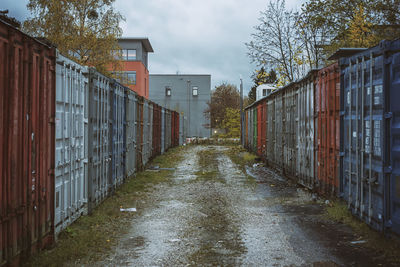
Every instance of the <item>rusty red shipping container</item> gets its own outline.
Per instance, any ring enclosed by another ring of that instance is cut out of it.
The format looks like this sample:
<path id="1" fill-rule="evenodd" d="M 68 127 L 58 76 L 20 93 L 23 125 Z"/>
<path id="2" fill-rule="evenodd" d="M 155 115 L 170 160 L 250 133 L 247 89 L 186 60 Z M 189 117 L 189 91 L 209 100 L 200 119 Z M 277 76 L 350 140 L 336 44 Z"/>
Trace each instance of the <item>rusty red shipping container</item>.
<path id="1" fill-rule="evenodd" d="M 7 264 L 17 264 L 20 259 L 51 244 L 54 239 L 53 233 L 54 209 L 54 158 L 55 126 L 54 122 L 55 112 L 55 49 L 48 46 L 22 33 L 2 19 L 0 19 L 0 162 L 0 265 Z"/>
<path id="2" fill-rule="evenodd" d="M 316 88 L 316 113 L 318 120 L 317 126 L 318 128 L 315 143 L 317 147 L 317 168 L 318 190 L 324 194 L 334 195 L 338 192 L 339 180 L 339 165 L 340 125 L 340 118 L 339 114 L 340 108 L 340 73 L 338 63 L 336 63 L 322 69 L 318 72 Z"/>
<path id="3" fill-rule="evenodd" d="M 263 158 L 265 157 L 266 139 L 266 100 L 261 100 L 257 105 L 257 155 Z"/>

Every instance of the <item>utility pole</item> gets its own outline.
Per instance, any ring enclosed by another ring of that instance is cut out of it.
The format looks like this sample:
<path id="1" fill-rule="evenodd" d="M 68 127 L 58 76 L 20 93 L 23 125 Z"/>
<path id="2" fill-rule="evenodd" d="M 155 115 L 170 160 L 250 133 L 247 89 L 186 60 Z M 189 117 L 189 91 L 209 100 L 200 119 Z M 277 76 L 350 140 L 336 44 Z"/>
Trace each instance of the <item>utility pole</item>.
<path id="1" fill-rule="evenodd" d="M 241 75 L 240 77 L 240 116 L 241 130 L 240 141 L 243 146 L 244 144 L 244 123 L 243 106 L 243 81 Z"/>

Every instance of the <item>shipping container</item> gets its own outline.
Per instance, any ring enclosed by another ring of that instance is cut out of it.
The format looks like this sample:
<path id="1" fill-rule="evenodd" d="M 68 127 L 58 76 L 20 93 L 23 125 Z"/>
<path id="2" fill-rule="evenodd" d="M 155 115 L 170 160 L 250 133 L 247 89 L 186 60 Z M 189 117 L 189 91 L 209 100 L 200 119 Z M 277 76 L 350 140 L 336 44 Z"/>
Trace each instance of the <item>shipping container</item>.
<path id="1" fill-rule="evenodd" d="M 315 115 L 314 110 L 315 82 L 317 71 L 312 69 L 304 78 L 298 82 L 299 89 L 298 90 L 298 102 L 297 106 L 298 110 L 298 129 L 297 136 L 298 140 L 297 173 L 299 179 L 298 182 L 307 188 L 314 189 L 316 184 L 315 167 L 315 155 L 316 151 L 314 146 L 314 142 L 316 131 L 316 127 L 317 121 L 313 119 Z"/>
<path id="2" fill-rule="evenodd" d="M 115 190 L 115 188 L 122 184 L 125 178 L 125 142 L 124 138 L 125 128 L 126 123 L 125 120 L 125 114 L 126 110 L 125 101 L 125 92 L 126 88 L 114 80 L 111 83 L 111 106 L 112 104 L 111 113 L 111 128 L 112 132 L 110 138 L 111 136 L 111 149 L 112 153 L 111 164 L 111 182 L 112 190 Z"/>
<path id="3" fill-rule="evenodd" d="M 275 128 L 275 94 L 271 95 L 267 98 L 267 131 L 266 152 L 266 163 L 272 167 L 275 161 L 275 145 L 276 141 Z"/>
<path id="4" fill-rule="evenodd" d="M 262 157 L 262 150 L 263 145 L 262 140 L 262 129 L 264 125 L 262 121 L 263 119 L 263 106 L 261 102 L 259 102 L 258 104 L 257 102 L 256 108 L 255 106 L 257 113 L 257 147 L 256 154 L 260 157 Z"/>
<path id="5" fill-rule="evenodd" d="M 160 145 L 161 137 L 161 130 L 160 125 L 161 127 L 160 121 L 161 117 L 159 113 L 160 113 L 160 106 L 154 103 L 153 106 L 153 125 L 152 150 L 152 158 L 161 153 Z"/>
<path id="6" fill-rule="evenodd" d="M 125 88 L 125 99 L 126 105 L 125 103 L 126 108 L 125 113 L 125 125 L 126 123 L 125 132 L 125 176 L 128 177 L 132 176 L 136 171 L 136 159 L 137 141 L 136 143 L 137 137 L 137 124 L 138 126 L 137 117 L 137 94 L 129 89 Z"/>
<path id="7" fill-rule="evenodd" d="M 334 196 L 337 195 L 339 186 L 339 157 L 340 131 L 339 122 L 340 118 L 339 114 L 340 108 L 340 75 L 338 63 L 336 63 L 319 70 L 316 83 L 315 104 L 315 110 L 318 126 L 315 143 L 317 149 L 316 170 L 318 185 L 317 189 L 320 193 Z"/>
<path id="8" fill-rule="evenodd" d="M 253 126 L 252 124 L 253 132 L 252 149 L 253 153 L 257 153 L 257 119 L 257 110 L 256 106 L 253 105 L 251 108 L 253 116 L 252 120 Z"/>
<path id="9" fill-rule="evenodd" d="M 284 104 L 283 117 L 283 127 L 284 131 L 283 136 L 283 173 L 287 176 L 293 178 L 296 176 L 296 166 L 298 153 L 297 152 L 297 123 L 298 115 L 297 102 L 298 104 L 297 96 L 297 92 L 298 86 L 294 83 L 286 86 L 283 92 L 283 100 Z"/>
<path id="10" fill-rule="evenodd" d="M 283 125 L 284 107 L 283 90 L 281 89 L 274 94 L 275 98 L 275 138 L 276 142 L 275 143 L 275 147 L 274 151 L 275 151 L 274 163 L 276 167 L 277 168 L 281 170 L 284 164 L 284 159 L 283 155 L 284 149 L 283 139 L 284 131 Z"/>
<path id="11" fill-rule="evenodd" d="M 88 184 L 88 152 L 87 148 L 88 136 L 88 68 L 82 66 L 60 54 L 57 52 L 56 65 L 56 99 L 55 134 L 55 215 L 54 223 L 56 235 L 82 215 L 87 214 L 87 207 L 88 198 L 87 194 Z"/>
<path id="12" fill-rule="evenodd" d="M 387 232 L 391 231 L 400 234 L 400 117 L 399 101 L 400 97 L 400 40 L 394 41 L 383 41 L 377 46 L 357 54 L 340 60 L 341 73 L 340 123 L 340 191 L 342 196 L 347 202 L 353 213 L 375 229 Z"/>
<path id="13" fill-rule="evenodd" d="M 166 110 L 163 106 L 162 108 L 161 113 L 161 152 L 162 154 L 165 153 L 166 149 L 166 141 L 165 143 L 166 135 L 166 131 L 165 133 L 166 125 Z"/>
<path id="14" fill-rule="evenodd" d="M 149 139 L 150 131 L 150 126 L 149 122 L 150 118 L 150 110 L 149 105 L 150 107 L 149 101 L 145 99 L 143 105 L 143 139 L 142 162 L 143 166 L 145 167 L 150 157 L 150 149 L 151 151 Z"/>
<path id="15" fill-rule="evenodd" d="M 143 149 L 144 133 L 144 104 L 144 98 L 140 96 L 137 96 L 137 132 L 137 138 L 136 136 L 137 144 L 136 157 L 137 161 L 136 165 L 137 171 L 142 171 L 144 168 L 143 159 L 143 155 L 144 147 Z"/>
<path id="16" fill-rule="evenodd" d="M 167 151 L 171 146 L 171 111 L 168 109 L 166 109 L 165 118 L 166 116 L 165 121 L 166 126 L 165 131 L 165 151 Z"/>
<path id="17" fill-rule="evenodd" d="M 111 166 L 112 150 L 111 143 L 112 127 L 111 123 L 112 117 L 111 109 L 112 91 L 109 78 L 101 74 L 94 69 L 90 67 L 89 76 L 89 110 L 88 151 L 89 164 L 88 179 L 88 191 L 89 213 L 107 197 L 113 186 L 111 171 Z"/>
<path id="18" fill-rule="evenodd" d="M 24 34 L 4 20 L 0 18 L 0 149 L 0 265 L 7 264 L 18 264 L 19 260 L 34 252 L 52 244 L 54 240 L 54 202 L 55 122 L 55 49 L 44 44 Z"/>

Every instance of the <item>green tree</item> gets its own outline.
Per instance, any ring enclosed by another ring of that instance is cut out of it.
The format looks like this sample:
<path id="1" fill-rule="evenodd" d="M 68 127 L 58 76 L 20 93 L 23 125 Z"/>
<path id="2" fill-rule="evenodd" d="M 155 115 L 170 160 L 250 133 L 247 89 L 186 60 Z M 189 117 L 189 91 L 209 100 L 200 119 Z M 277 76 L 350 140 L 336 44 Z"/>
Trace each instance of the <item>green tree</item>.
<path id="1" fill-rule="evenodd" d="M 240 95 L 238 90 L 236 86 L 228 83 L 222 83 L 221 85 L 214 87 L 216 88 L 212 91 L 211 100 L 207 104 L 208 106 L 204 112 L 205 116 L 210 119 L 210 128 L 223 128 L 223 124 L 225 116 L 226 109 L 228 108 L 239 109 L 240 101 Z"/>
<path id="2" fill-rule="evenodd" d="M 118 55 L 113 51 L 120 51 L 117 40 L 122 34 L 122 30 L 119 26 L 120 21 L 124 19 L 121 14 L 115 11 L 112 5 L 116 0 L 29 0 L 27 7 L 31 13 L 31 17 L 26 20 L 23 25 L 23 30 L 31 35 L 39 37 L 44 37 L 57 46 L 60 52 L 71 57 L 81 64 L 94 66 L 99 70 L 105 72 L 110 63 L 114 69 L 118 69 Z"/>
<path id="3" fill-rule="evenodd" d="M 223 128 L 225 129 L 226 133 L 227 134 L 222 135 L 222 137 L 229 138 L 239 138 L 240 136 L 240 110 L 235 108 L 231 108 L 229 107 L 225 109 L 225 113 L 223 123 Z"/>
<path id="4" fill-rule="evenodd" d="M 307 25 L 311 25 L 318 36 L 324 36 L 323 40 L 320 40 L 320 47 L 323 47 L 323 52 L 325 57 L 341 47 L 368 47 L 376 45 L 380 39 L 392 39 L 399 35 L 400 13 L 400 0 L 339 0 L 335 1 L 327 0 L 308 0 L 302 7 L 302 15 L 307 23 Z"/>
<path id="5" fill-rule="evenodd" d="M 277 75 L 276 73 L 272 68 L 268 74 L 262 66 L 261 69 L 254 72 L 252 76 L 253 81 L 253 85 L 250 90 L 248 94 L 248 103 L 249 105 L 256 101 L 256 89 L 259 85 L 264 84 L 273 84 L 277 82 Z"/>

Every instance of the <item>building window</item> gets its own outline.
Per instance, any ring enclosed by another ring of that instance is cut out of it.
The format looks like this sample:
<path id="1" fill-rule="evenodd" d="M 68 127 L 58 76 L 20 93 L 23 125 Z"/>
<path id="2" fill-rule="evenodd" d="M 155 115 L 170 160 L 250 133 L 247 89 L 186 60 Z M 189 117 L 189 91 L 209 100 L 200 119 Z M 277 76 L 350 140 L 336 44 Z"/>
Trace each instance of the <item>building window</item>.
<path id="1" fill-rule="evenodd" d="M 127 61 L 132 61 L 136 60 L 136 50 L 134 49 L 128 49 L 127 52 Z"/>
<path id="2" fill-rule="evenodd" d="M 170 87 L 166 87 L 166 96 L 171 96 L 171 88 Z"/>
<path id="3" fill-rule="evenodd" d="M 126 72 L 126 84 L 129 85 L 135 85 L 136 83 L 136 72 L 134 71 L 130 71 Z"/>
<path id="4" fill-rule="evenodd" d="M 192 95 L 194 96 L 198 96 L 198 87 L 197 86 L 193 86 L 192 89 Z"/>
<path id="5" fill-rule="evenodd" d="M 135 85 L 136 83 L 136 72 L 134 71 L 126 71 L 128 72 L 123 72 L 113 73 L 115 76 L 115 78 L 117 81 L 118 82 L 125 85 Z"/>
<path id="6" fill-rule="evenodd" d="M 265 89 L 263 89 L 263 96 L 266 96 L 267 90 Z"/>

